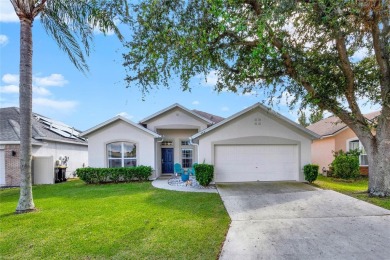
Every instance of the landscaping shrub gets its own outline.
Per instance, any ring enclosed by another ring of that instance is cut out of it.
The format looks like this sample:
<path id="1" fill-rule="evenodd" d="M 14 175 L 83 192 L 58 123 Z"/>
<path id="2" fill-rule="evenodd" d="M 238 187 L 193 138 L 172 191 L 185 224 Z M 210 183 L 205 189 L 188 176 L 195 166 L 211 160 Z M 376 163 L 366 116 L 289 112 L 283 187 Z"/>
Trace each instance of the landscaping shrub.
<path id="1" fill-rule="evenodd" d="M 215 166 L 203 163 L 202 164 L 198 164 L 194 166 L 196 174 L 196 179 L 199 183 L 200 185 L 205 186 L 209 185 L 212 180 L 214 176 L 214 167 Z"/>
<path id="2" fill-rule="evenodd" d="M 136 180 L 141 181 L 146 181 L 151 176 L 152 172 L 152 167 L 148 166 L 135 166 L 137 167 L 114 168 L 93 168 L 89 167 L 85 168 L 80 168 L 76 170 L 77 174 L 81 180 L 87 183 L 91 184 L 112 182 L 118 183 L 117 182 L 123 181 L 127 182 Z"/>
<path id="3" fill-rule="evenodd" d="M 304 172 L 305 180 L 311 183 L 317 179 L 318 175 L 319 166 L 314 164 L 308 164 L 304 166 Z"/>
<path id="4" fill-rule="evenodd" d="M 338 178 L 347 179 L 356 178 L 360 175 L 359 166 L 359 158 L 358 153 L 345 153 L 341 150 L 339 151 L 334 153 L 335 158 L 333 162 L 332 161 L 333 172 L 333 176 Z"/>

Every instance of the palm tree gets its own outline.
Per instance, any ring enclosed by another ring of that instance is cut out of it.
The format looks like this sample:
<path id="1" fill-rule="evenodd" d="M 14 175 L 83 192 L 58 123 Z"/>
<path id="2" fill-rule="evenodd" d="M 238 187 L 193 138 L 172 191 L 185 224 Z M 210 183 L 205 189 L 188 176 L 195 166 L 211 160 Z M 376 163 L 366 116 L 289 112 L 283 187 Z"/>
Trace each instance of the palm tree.
<path id="1" fill-rule="evenodd" d="M 20 111 L 20 172 L 21 176 L 20 193 L 19 201 L 16 209 L 16 213 L 22 213 L 35 210 L 32 192 L 31 162 L 32 106 L 32 57 L 33 53 L 32 30 L 33 23 L 35 18 L 40 15 L 41 22 L 47 32 L 57 43 L 60 48 L 67 53 L 71 61 L 80 71 L 85 72 L 89 69 L 84 58 L 89 55 L 89 49 L 90 43 L 93 39 L 93 31 L 95 27 L 104 33 L 112 30 L 121 41 L 123 38 L 115 22 L 116 19 L 126 19 L 128 15 L 128 9 L 126 0 L 15 0 L 10 0 L 20 21 L 20 83 L 19 87 L 20 93 L 19 101 Z"/>

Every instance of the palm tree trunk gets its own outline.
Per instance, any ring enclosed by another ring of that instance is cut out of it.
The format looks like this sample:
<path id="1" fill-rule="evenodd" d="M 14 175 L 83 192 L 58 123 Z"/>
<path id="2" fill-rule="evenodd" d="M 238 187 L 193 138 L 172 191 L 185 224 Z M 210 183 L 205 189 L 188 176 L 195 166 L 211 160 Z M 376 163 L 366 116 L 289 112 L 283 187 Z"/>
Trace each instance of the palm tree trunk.
<path id="1" fill-rule="evenodd" d="M 31 160 L 32 150 L 32 145 L 31 141 L 32 135 L 32 54 L 33 50 L 32 39 L 32 21 L 25 19 L 20 19 L 21 28 L 20 33 L 20 81 L 19 90 L 20 94 L 19 96 L 20 118 L 20 172 L 21 176 L 20 189 L 20 198 L 16 209 L 16 213 L 23 213 L 35 210 L 35 206 L 33 201 L 32 188 Z"/>

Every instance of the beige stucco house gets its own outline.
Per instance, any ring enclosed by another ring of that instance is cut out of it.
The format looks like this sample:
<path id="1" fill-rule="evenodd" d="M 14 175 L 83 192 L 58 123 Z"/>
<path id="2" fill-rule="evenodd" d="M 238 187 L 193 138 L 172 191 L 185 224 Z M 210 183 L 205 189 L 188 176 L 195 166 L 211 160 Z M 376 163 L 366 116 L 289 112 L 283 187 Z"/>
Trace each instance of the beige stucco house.
<path id="1" fill-rule="evenodd" d="M 334 158 L 333 155 L 333 151 L 338 151 L 340 150 L 347 151 L 355 149 L 360 149 L 362 152 L 359 159 L 360 163 L 360 172 L 363 174 L 368 174 L 368 160 L 364 148 L 355 133 L 337 117 L 332 116 L 315 123 L 307 127 L 310 130 L 321 136 L 321 138 L 313 141 L 311 150 L 312 152 L 312 163 L 318 164 L 321 171 L 327 171 Z M 381 113 L 378 111 L 363 115 L 369 120 L 374 120 Z"/>
<path id="2" fill-rule="evenodd" d="M 215 168 L 215 182 L 271 181 L 286 180 L 304 181 L 302 170 L 304 165 L 311 162 L 311 142 L 319 137 L 314 133 L 258 103 L 225 119 L 202 111 L 190 110 L 178 104 L 166 108 L 142 120 L 138 124 L 120 116 L 115 117 L 86 131 L 81 135 L 88 137 L 89 167 L 123 167 L 135 165 L 145 165 L 152 166 L 154 170 L 152 178 L 156 178 L 164 174 L 170 174 L 174 172 L 173 165 L 178 162 L 185 168 L 191 168 L 193 163 L 206 163 L 213 164 Z"/>

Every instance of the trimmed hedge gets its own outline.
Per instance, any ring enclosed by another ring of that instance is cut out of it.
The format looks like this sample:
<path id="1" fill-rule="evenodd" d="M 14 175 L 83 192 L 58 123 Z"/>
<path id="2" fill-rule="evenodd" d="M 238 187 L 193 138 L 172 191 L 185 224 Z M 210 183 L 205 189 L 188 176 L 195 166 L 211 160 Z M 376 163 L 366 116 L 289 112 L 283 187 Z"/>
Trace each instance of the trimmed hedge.
<path id="1" fill-rule="evenodd" d="M 75 171 L 80 179 L 89 184 L 103 183 L 112 182 L 116 183 L 121 182 L 128 182 L 136 180 L 140 181 L 144 181 L 148 180 L 152 173 L 152 167 L 148 166 L 135 166 L 137 167 L 114 168 L 93 168 L 89 167 L 85 168 L 79 168 Z"/>
<path id="2" fill-rule="evenodd" d="M 196 179 L 199 184 L 203 186 L 208 186 L 213 179 L 214 175 L 214 166 L 212 165 L 206 164 L 202 163 L 204 164 L 198 164 L 194 166 L 194 167 L 196 174 Z"/>
<path id="3" fill-rule="evenodd" d="M 311 183 L 317 179 L 318 175 L 319 166 L 314 164 L 308 164 L 303 167 L 304 172 L 305 180 Z"/>

